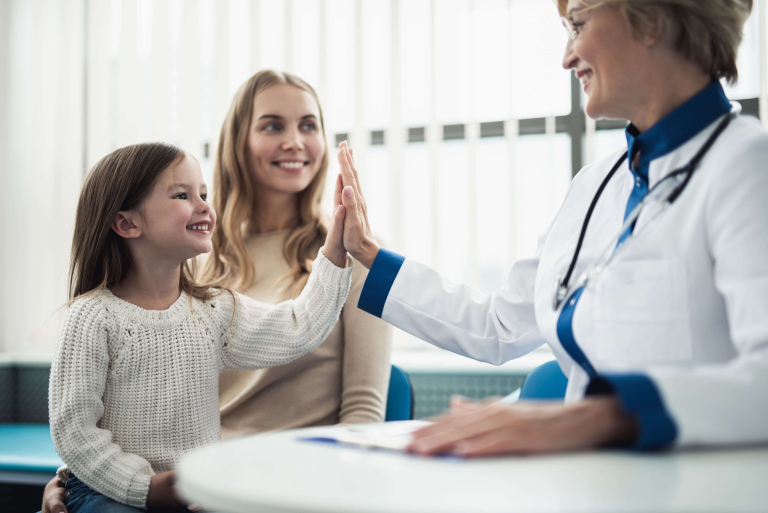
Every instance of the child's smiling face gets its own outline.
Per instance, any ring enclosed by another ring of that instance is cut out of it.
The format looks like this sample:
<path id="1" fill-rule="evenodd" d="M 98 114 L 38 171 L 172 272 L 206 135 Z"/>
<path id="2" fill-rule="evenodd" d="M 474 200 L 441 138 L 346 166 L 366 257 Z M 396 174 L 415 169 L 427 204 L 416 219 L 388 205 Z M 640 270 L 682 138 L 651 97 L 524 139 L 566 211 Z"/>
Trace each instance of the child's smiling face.
<path id="1" fill-rule="evenodd" d="M 177 258 L 182 261 L 210 251 L 212 247 L 211 237 L 216 223 L 216 213 L 207 201 L 207 188 L 197 161 L 186 155 L 182 160 L 166 168 L 155 182 L 151 191 L 140 208 L 141 230 L 142 245 L 159 250 L 166 256 Z"/>

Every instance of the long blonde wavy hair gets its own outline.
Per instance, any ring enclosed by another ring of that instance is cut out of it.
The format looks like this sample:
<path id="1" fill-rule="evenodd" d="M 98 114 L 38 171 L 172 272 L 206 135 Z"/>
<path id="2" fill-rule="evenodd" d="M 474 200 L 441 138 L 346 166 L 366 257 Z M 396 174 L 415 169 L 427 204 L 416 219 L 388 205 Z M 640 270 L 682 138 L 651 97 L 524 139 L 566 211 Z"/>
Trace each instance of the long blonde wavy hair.
<path id="1" fill-rule="evenodd" d="M 245 236 L 250 228 L 259 225 L 255 215 L 258 200 L 257 183 L 247 167 L 246 148 L 253 112 L 254 100 L 259 93 L 276 84 L 289 84 L 309 92 L 317 102 L 323 139 L 326 139 L 322 109 L 317 94 L 307 82 L 292 74 L 270 70 L 261 70 L 246 81 L 235 94 L 221 130 L 214 171 L 214 194 L 213 205 L 218 215 L 218 224 L 212 238 L 213 248 L 202 269 L 201 282 L 210 286 L 226 288 L 243 292 L 254 283 L 256 270 L 245 245 Z M 317 174 L 306 188 L 299 193 L 299 217 L 287 237 L 283 248 L 284 256 L 292 269 L 282 278 L 295 297 L 304 286 L 311 270 L 311 265 L 327 234 L 328 224 L 322 210 L 322 201 L 329 164 L 327 147 Z"/>

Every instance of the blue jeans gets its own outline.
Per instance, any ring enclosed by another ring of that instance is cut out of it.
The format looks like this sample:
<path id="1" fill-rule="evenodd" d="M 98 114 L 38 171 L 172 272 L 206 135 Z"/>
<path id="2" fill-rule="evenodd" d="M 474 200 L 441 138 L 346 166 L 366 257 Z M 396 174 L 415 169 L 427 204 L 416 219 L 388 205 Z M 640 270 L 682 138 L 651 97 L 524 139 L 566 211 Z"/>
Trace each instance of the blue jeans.
<path id="1" fill-rule="evenodd" d="M 130 513 L 143 512 L 143 510 L 126 505 L 105 496 L 93 490 L 73 475 L 67 481 L 65 485 L 65 504 L 69 513 Z"/>

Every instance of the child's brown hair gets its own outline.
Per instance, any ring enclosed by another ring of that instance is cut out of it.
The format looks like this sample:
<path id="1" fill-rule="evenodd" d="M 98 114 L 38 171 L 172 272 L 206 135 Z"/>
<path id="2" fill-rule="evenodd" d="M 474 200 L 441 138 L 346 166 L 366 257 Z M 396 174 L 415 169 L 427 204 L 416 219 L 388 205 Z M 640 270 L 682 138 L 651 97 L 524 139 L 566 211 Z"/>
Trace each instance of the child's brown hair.
<path id="1" fill-rule="evenodd" d="M 78 203 L 72 247 L 68 291 L 70 301 L 103 287 L 111 288 L 125 278 L 131 266 L 131 257 L 126 241 L 112 230 L 111 225 L 118 212 L 131 210 L 139 207 L 149 194 L 156 180 L 165 169 L 185 158 L 185 151 L 173 145 L 164 143 L 146 143 L 123 147 L 105 156 L 91 169 L 84 183 Z M 214 298 L 221 291 L 207 287 L 200 287 L 194 283 L 194 260 L 181 263 L 180 287 L 191 296 L 204 300 Z"/>

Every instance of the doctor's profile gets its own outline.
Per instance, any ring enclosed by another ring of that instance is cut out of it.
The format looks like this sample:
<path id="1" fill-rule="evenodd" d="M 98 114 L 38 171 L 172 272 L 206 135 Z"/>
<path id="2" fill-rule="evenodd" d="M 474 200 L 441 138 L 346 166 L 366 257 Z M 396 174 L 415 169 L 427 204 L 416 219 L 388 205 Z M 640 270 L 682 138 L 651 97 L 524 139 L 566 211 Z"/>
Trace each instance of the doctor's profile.
<path id="1" fill-rule="evenodd" d="M 579 170 L 556 216 L 541 237 L 535 257 L 518 261 L 495 292 L 485 293 L 449 281 L 432 268 L 380 247 L 369 227 L 367 206 L 351 150 L 344 141 L 339 147 L 340 174 L 335 192 L 345 207 L 344 245 L 353 257 L 370 269 L 358 307 L 434 345 L 472 359 L 499 365 L 548 344 L 568 381 L 564 403 L 522 402 L 511 404 L 456 401 L 435 422 L 415 432 L 409 450 L 421 454 L 451 453 L 464 456 L 558 452 L 613 446 L 652 450 L 699 446 L 732 446 L 768 442 L 768 149 L 768 135 L 756 119 L 740 114 L 740 106 L 727 100 L 720 81 L 734 83 L 738 77 L 736 61 L 745 21 L 753 8 L 752 0 L 558 0 L 556 4 L 569 37 L 561 64 L 582 82 L 589 118 L 627 119 L 626 147 Z"/>

